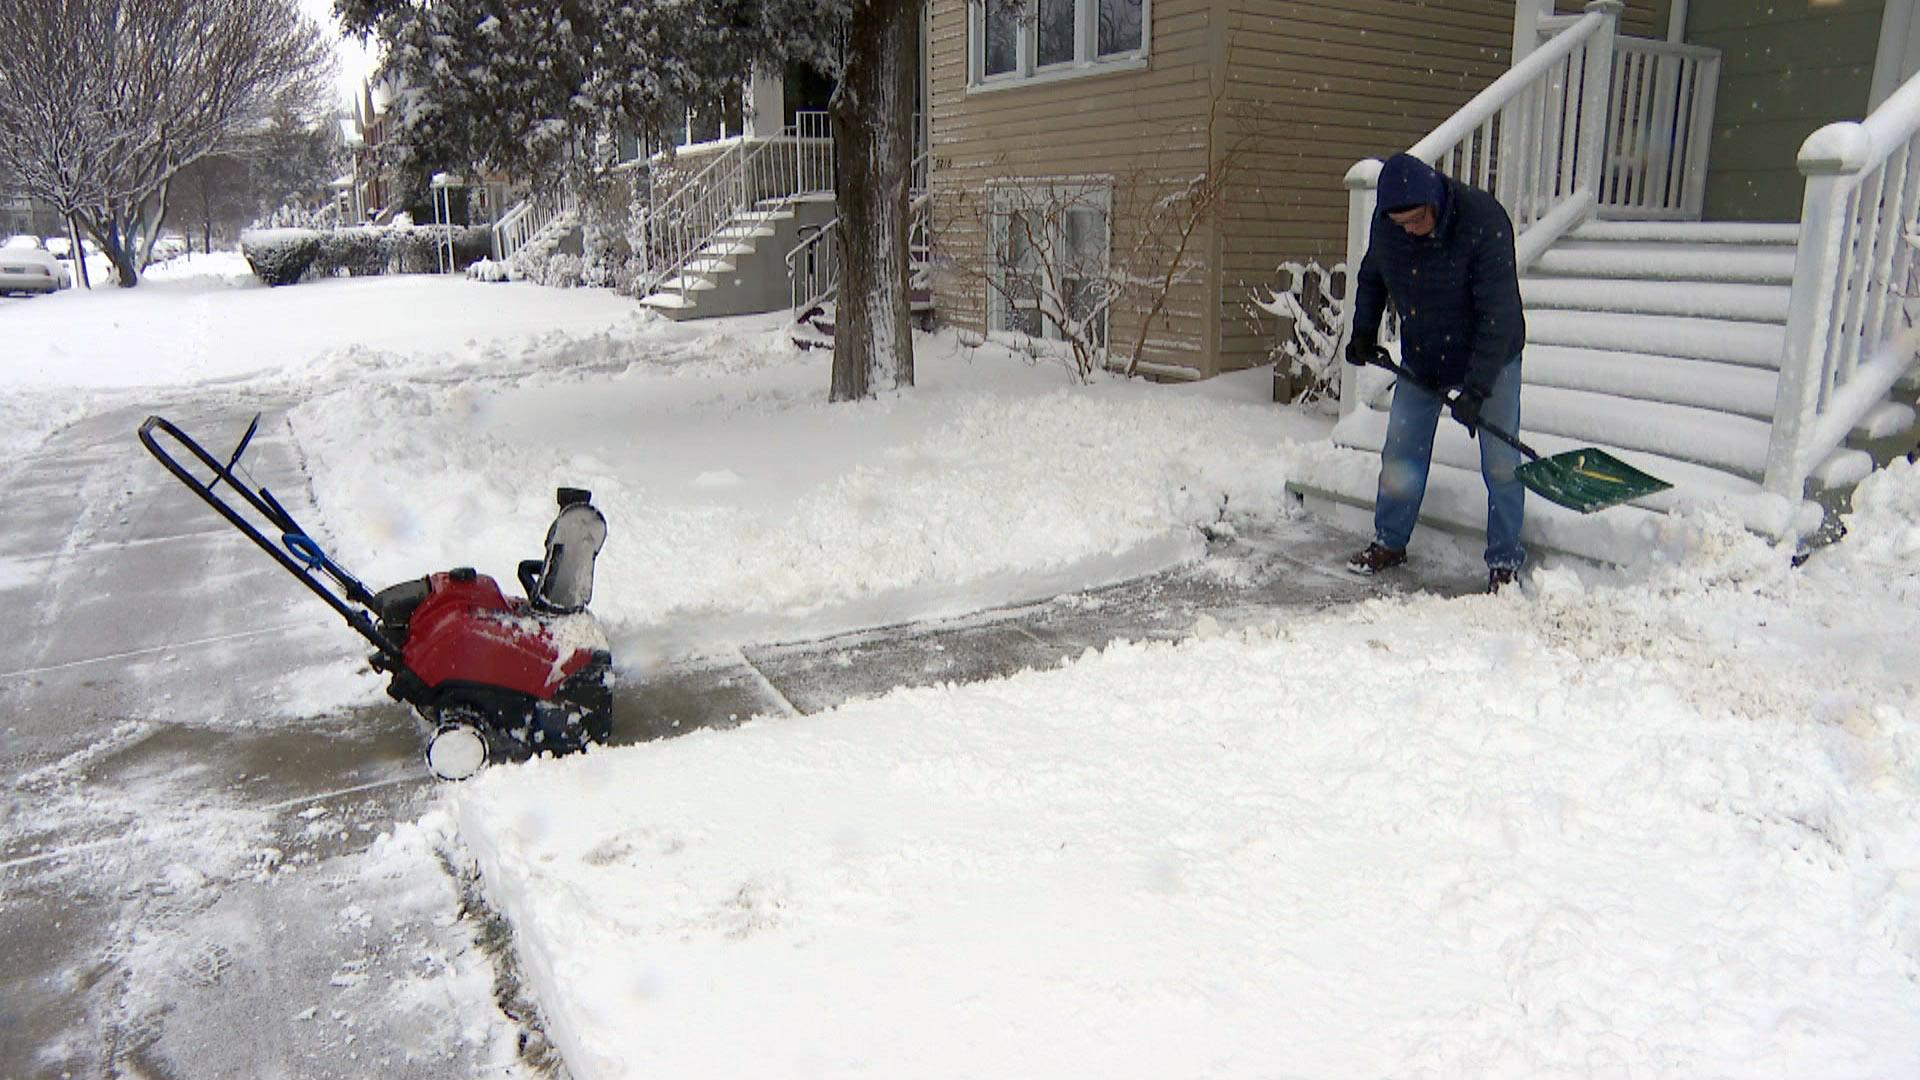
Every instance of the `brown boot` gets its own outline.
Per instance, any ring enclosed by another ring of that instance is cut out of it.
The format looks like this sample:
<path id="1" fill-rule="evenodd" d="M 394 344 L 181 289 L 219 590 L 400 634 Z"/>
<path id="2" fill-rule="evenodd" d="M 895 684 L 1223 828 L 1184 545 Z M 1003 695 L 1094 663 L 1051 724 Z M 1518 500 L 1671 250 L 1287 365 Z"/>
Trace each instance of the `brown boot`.
<path id="1" fill-rule="evenodd" d="M 1382 571 L 1405 563 L 1407 560 L 1406 551 L 1388 548 L 1378 543 L 1372 543 L 1364 550 L 1354 555 L 1348 560 L 1347 569 L 1352 573 L 1363 576 L 1372 576 Z"/>
<path id="2" fill-rule="evenodd" d="M 1499 567 L 1489 569 L 1488 585 L 1486 591 L 1490 594 L 1498 593 L 1504 588 L 1513 584 L 1516 579 L 1515 571 L 1510 568 Z"/>

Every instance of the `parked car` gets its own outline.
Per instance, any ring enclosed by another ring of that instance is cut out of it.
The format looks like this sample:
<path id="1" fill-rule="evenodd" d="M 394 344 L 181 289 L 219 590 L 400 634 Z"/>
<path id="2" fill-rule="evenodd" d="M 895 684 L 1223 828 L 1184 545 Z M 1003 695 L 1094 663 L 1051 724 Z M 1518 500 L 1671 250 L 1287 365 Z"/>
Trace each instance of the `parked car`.
<path id="1" fill-rule="evenodd" d="M 15 246 L 11 244 L 0 248 L 0 294 L 13 293 L 47 293 L 70 287 L 71 276 L 65 265 L 45 250 L 35 246 Z"/>

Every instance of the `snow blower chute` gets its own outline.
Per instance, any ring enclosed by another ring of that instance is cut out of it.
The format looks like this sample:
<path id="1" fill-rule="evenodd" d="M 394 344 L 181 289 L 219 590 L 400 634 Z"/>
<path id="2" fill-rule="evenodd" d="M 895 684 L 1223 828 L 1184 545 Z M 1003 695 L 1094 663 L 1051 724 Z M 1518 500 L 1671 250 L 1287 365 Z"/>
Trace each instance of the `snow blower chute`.
<path id="1" fill-rule="evenodd" d="M 140 441 L 174 476 L 324 601 L 374 647 L 369 663 L 389 678 L 388 695 L 411 706 L 431 730 L 426 749 L 428 769 L 440 779 L 466 779 L 492 760 L 519 760 L 540 752 L 565 753 L 609 738 L 612 724 L 612 658 L 596 620 L 585 609 L 591 597 L 595 559 L 606 538 L 606 522 L 583 489 L 559 488 L 559 511 L 547 533 L 544 558 L 521 562 L 517 570 L 526 599 L 505 597 L 495 580 L 468 567 L 453 568 L 372 592 L 329 557 L 268 490 L 235 471 L 260 425 L 257 414 L 224 464 L 164 417 L 149 416 L 139 429 Z M 163 436 L 211 473 L 205 480 L 160 443 Z M 239 498 L 230 501 L 218 490 L 223 483 Z"/>

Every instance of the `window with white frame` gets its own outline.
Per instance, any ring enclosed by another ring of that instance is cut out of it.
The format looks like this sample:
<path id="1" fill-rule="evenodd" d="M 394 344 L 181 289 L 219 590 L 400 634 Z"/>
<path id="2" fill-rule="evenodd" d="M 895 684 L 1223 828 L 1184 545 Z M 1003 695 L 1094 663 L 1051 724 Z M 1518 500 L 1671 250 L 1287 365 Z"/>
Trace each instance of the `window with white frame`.
<path id="1" fill-rule="evenodd" d="M 1147 55 L 1151 0 L 971 0 L 969 8 L 969 85 L 983 87 L 1021 81 L 1071 76 L 1140 65 Z"/>
<path id="2" fill-rule="evenodd" d="M 997 186 L 991 191 L 991 228 L 989 329 L 1044 340 L 1071 341 L 1102 350 L 1107 343 L 1111 186 L 1104 180 Z"/>

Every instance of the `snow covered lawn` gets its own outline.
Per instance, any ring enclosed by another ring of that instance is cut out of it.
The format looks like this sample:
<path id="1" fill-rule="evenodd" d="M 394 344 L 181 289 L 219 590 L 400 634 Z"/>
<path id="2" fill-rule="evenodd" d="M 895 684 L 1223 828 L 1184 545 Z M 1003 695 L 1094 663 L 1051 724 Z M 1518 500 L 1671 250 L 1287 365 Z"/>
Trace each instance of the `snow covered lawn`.
<path id="1" fill-rule="evenodd" d="M 478 856 L 489 895 L 509 916 L 552 1033 L 579 1080 L 640 1076 L 763 1077 L 1888 1077 L 1920 1074 L 1920 697 L 1911 644 L 1920 628 L 1920 470 L 1879 477 L 1852 540 L 1800 571 L 1732 529 L 1716 549 L 1623 586 L 1588 587 L 1568 570 L 1538 575 L 1531 595 L 1373 602 L 1337 615 L 1172 644 L 1118 644 L 1062 668 L 984 684 L 903 691 L 817 715 L 492 772 L 454 793 L 462 835 Z"/>

